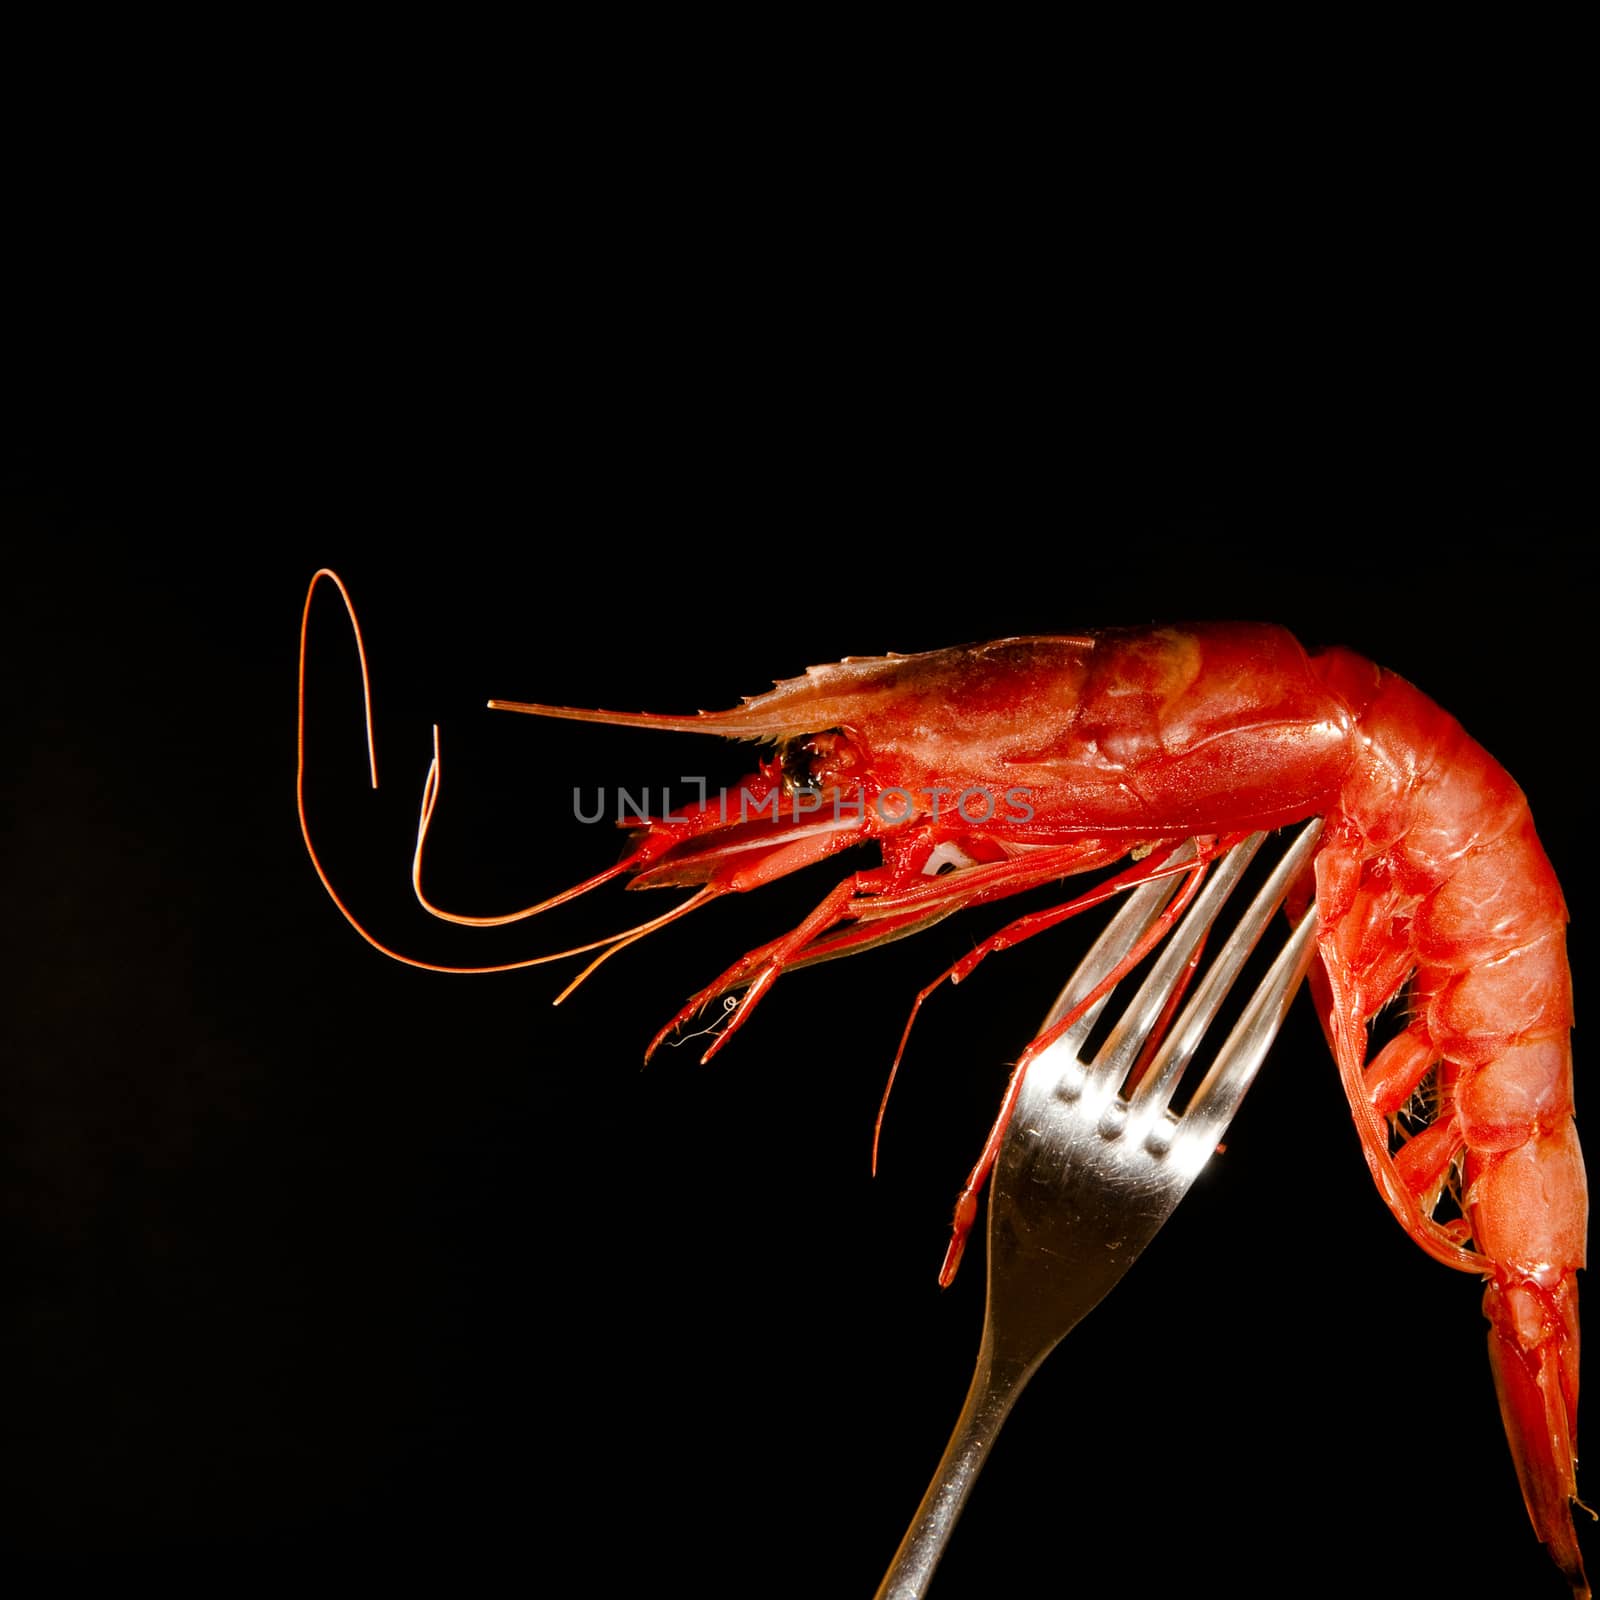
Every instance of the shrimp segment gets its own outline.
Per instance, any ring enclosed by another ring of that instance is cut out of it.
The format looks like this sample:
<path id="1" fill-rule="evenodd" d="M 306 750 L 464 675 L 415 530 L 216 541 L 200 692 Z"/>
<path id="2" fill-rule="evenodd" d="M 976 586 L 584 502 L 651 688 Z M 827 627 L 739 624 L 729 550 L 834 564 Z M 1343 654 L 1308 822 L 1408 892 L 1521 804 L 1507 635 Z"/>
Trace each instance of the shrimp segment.
<path id="1" fill-rule="evenodd" d="M 844 877 L 791 932 L 750 951 L 689 1000 L 649 1043 L 651 1052 L 719 999 L 727 1010 L 706 1057 L 727 1045 L 782 973 L 911 935 L 956 912 L 1133 857 L 1134 864 L 1097 889 L 1012 921 L 917 995 L 911 1018 L 939 985 L 968 977 L 982 960 L 1149 876 L 1182 873 L 1191 894 L 1209 861 L 1245 832 L 1326 818 L 1303 901 L 1316 900 L 1319 950 L 1310 985 L 1375 1186 L 1401 1225 L 1437 1261 L 1484 1277 L 1491 1361 L 1502 1415 L 1532 1525 L 1579 1597 L 1590 1594 L 1573 1525 L 1578 1358 L 1577 1271 L 1584 1264 L 1587 1212 L 1585 1173 L 1574 1125 L 1565 903 L 1520 789 L 1459 724 L 1407 682 L 1342 649 L 1311 658 L 1284 629 L 1260 624 L 1201 624 L 1019 639 L 814 668 L 728 711 L 669 717 L 492 700 L 491 708 L 628 726 L 772 740 L 779 748 L 738 789 L 637 830 L 624 862 L 518 916 L 543 910 L 625 873 L 633 886 L 695 889 L 679 909 L 605 943 L 603 959 L 710 898 L 756 888 L 861 843 L 876 845 L 881 863 Z M 961 1196 L 941 1281 L 949 1281 L 1022 1074 L 1064 1021 L 1024 1049 L 1010 1091 Z M 1369 1058 L 1369 1024 L 1403 990 L 1409 995 L 1410 1024 Z M 1394 1150 L 1395 1119 L 1430 1085 L 1431 1118 Z M 415 872 L 423 905 L 458 922 L 499 922 L 438 911 L 421 893 L 421 848 L 438 792 L 436 767 L 429 778 Z M 1187 862 L 1168 859 L 1191 836 L 1200 848 Z M 1460 1214 L 1434 1215 L 1450 1195 Z"/>

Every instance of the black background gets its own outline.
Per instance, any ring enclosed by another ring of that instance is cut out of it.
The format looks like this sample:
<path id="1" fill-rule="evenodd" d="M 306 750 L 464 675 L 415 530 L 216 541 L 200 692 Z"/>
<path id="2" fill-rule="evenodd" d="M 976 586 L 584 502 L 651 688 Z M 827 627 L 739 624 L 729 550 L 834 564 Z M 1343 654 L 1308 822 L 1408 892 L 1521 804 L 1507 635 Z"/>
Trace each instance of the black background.
<path id="1" fill-rule="evenodd" d="M 705 1069 L 668 1050 L 641 1074 L 642 1046 L 684 996 L 820 895 L 831 869 L 712 910 L 620 956 L 556 1012 L 548 1004 L 575 964 L 495 977 L 440 977 L 384 961 L 341 921 L 307 864 L 293 812 L 295 650 L 304 587 L 316 566 L 337 566 L 361 608 L 374 674 L 382 789 L 366 792 L 352 649 L 326 591 L 313 621 L 310 797 L 319 848 L 342 891 L 380 938 L 435 961 L 508 960 L 624 926 L 654 903 L 616 890 L 509 933 L 443 929 L 409 900 L 409 844 L 434 721 L 447 760 L 429 886 L 445 904 L 488 912 L 530 902 L 610 862 L 616 841 L 573 818 L 572 787 L 738 778 L 740 755 L 708 741 L 495 716 L 488 696 L 675 711 L 727 704 L 811 663 L 978 638 L 1178 617 L 1257 616 L 1285 622 L 1311 647 L 1343 642 L 1408 675 L 1461 718 L 1522 782 L 1571 903 L 1580 1017 L 1588 948 L 1581 881 L 1592 704 L 1593 568 L 1560 447 L 1420 449 L 1403 424 L 1379 438 L 1353 423 L 1307 448 L 1295 424 L 1177 448 L 1123 395 L 1105 415 L 874 368 L 823 384 L 803 351 L 767 354 L 765 382 L 731 360 L 686 390 L 600 352 L 583 385 L 506 375 L 493 394 L 415 381 L 405 358 L 357 383 L 286 384 L 244 411 L 184 404 L 150 450 L 53 443 L 30 457 L 6 510 L 14 826 L 6 834 L 5 1294 L 0 1295 L 0 1526 L 9 1559 L 34 1571 L 190 1583 L 517 1579 L 528 1591 L 626 1593 L 870 1595 L 926 1482 L 963 1396 L 982 1321 L 981 1244 L 948 1294 L 934 1285 L 949 1206 L 990 1120 L 1006 1072 L 1087 935 L 1043 938 L 931 1002 L 905 1062 L 876 1182 L 866 1172 L 872 1115 L 912 995 L 1006 909 L 781 981 L 740 1037 Z M 1020 1594 L 1093 1565 L 1110 1593 L 1185 1592 L 1198 1539 L 1237 1593 L 1361 1581 L 1368 1592 L 1562 1593 L 1528 1528 L 1493 1401 L 1475 1284 L 1426 1260 L 1372 1192 L 1327 1053 L 1304 1000 L 1215 1163 L 1144 1261 L 1048 1364 L 1013 1417 L 951 1547 L 934 1595 Z"/>

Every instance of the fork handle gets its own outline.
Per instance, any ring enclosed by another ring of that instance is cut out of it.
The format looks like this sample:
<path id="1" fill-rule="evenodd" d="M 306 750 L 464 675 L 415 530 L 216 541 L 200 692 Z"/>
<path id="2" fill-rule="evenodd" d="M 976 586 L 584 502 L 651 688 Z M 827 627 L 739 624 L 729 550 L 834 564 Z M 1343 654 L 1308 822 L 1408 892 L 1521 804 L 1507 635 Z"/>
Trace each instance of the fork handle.
<path id="1" fill-rule="evenodd" d="M 986 1337 L 962 1411 L 932 1480 L 878 1590 L 874 1600 L 922 1600 L 951 1533 L 998 1432 L 1039 1362 L 997 1361 Z"/>

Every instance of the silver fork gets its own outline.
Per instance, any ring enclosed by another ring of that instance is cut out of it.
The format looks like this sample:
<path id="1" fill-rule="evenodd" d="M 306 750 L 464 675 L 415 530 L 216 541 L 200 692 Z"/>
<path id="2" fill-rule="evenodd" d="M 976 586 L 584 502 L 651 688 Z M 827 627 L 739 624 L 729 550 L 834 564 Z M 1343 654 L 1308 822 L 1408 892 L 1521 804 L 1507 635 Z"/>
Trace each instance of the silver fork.
<path id="1" fill-rule="evenodd" d="M 1266 836 L 1256 833 L 1219 862 L 1091 1065 L 1079 1056 L 1109 996 L 1103 998 L 1030 1066 L 996 1163 L 989 1206 L 987 1307 L 976 1371 L 953 1435 L 875 1600 L 921 1600 L 990 1448 L 1021 1390 L 1056 1345 L 1115 1285 L 1170 1215 L 1208 1160 L 1243 1099 L 1311 961 L 1316 918 L 1310 907 L 1254 993 L 1180 1117 L 1168 1109 L 1179 1079 L 1266 926 L 1309 861 L 1322 824 L 1316 820 L 1301 830 L 1203 977 L 1130 1096 L 1119 1093 L 1190 958 Z M 1070 979 L 1040 1030 L 1077 1007 L 1160 915 L 1176 890 L 1176 878 L 1145 884 L 1132 893 Z"/>

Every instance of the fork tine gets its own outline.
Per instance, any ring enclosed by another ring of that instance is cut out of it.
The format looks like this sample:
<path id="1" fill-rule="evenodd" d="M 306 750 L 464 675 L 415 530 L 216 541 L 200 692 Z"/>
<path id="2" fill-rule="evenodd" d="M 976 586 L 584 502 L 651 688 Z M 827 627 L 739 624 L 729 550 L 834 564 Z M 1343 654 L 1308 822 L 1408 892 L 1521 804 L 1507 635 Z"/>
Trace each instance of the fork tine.
<path id="1" fill-rule="evenodd" d="M 1305 826 L 1262 886 L 1205 975 L 1132 1096 L 1126 1132 L 1138 1137 L 1167 1109 L 1184 1072 L 1227 995 L 1294 882 L 1305 869 L 1323 826 L 1318 818 Z"/>
<path id="2" fill-rule="evenodd" d="M 1275 1037 L 1315 953 L 1316 906 L 1307 909 L 1290 940 L 1281 951 L 1238 1022 L 1228 1036 L 1179 1123 L 1169 1158 L 1183 1165 L 1193 1164 L 1196 1171 L 1209 1159 L 1219 1137 L 1231 1121 Z"/>
<path id="3" fill-rule="evenodd" d="M 1104 1088 L 1120 1088 L 1196 949 L 1266 837 L 1259 831 L 1232 849 L 1213 869 L 1205 885 L 1175 930 L 1170 932 L 1153 967 L 1089 1068 L 1089 1079 Z"/>
<path id="4" fill-rule="evenodd" d="M 1181 881 L 1181 875 L 1147 881 L 1126 895 L 1121 906 L 1070 977 L 1038 1030 L 1042 1034 L 1071 1010 L 1107 976 L 1164 911 Z M 1115 989 L 1100 998 L 1063 1036 L 1049 1054 L 1069 1050 L 1074 1060 Z M 1173 862 L 1181 863 L 1196 854 L 1191 840 L 1174 852 Z"/>

